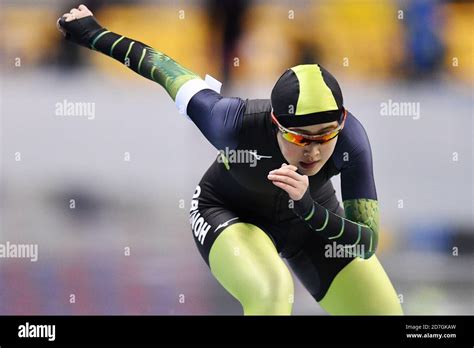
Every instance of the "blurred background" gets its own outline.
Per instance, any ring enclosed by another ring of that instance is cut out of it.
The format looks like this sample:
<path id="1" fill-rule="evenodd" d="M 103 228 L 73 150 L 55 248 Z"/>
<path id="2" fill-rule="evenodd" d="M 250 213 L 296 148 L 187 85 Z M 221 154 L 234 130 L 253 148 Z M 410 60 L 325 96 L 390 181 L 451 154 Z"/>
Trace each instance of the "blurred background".
<path id="1" fill-rule="evenodd" d="M 67 43 L 55 27 L 56 18 L 82 2 L 51 0 L 0 0 L 1 204 L 0 243 L 37 244 L 39 260 L 0 257 L 0 314 L 242 314 L 241 305 L 216 282 L 196 249 L 187 218 L 195 187 L 217 153 L 191 122 L 180 115 L 162 87 L 141 77 L 109 57 Z M 371 141 L 377 190 L 381 211 L 381 236 L 378 255 L 396 289 L 406 314 L 474 314 L 473 105 L 474 69 L 473 59 L 474 5 L 469 1 L 399 1 L 353 0 L 321 1 L 98 1 L 84 1 L 105 28 L 153 46 L 204 77 L 206 73 L 223 82 L 222 95 L 246 98 L 268 98 L 273 84 L 288 66 L 318 62 L 335 75 L 343 90 L 346 106 L 364 125 Z M 296 279 L 294 314 L 326 315 Z M 69 103 L 88 103 L 91 113 L 61 113 L 61 108 Z M 333 181 L 340 198 L 338 176 Z"/>

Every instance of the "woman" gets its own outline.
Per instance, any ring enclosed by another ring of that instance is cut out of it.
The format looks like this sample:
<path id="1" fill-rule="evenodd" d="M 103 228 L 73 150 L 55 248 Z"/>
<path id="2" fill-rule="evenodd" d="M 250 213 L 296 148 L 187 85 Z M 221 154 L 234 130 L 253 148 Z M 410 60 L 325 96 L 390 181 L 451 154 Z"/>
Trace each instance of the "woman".
<path id="1" fill-rule="evenodd" d="M 377 247 L 379 217 L 370 146 L 365 130 L 357 119 L 344 108 L 342 94 L 336 79 L 318 64 L 296 66 L 287 70 L 274 85 L 270 100 L 243 100 L 239 98 L 224 98 L 219 93 L 216 81 L 208 77 L 204 80 L 162 53 L 142 43 L 111 32 L 99 25 L 87 8 L 83 5 L 58 19 L 58 28 L 67 39 L 115 58 L 139 74 L 158 83 L 165 88 L 181 112 L 188 116 L 220 153 L 201 180 L 193 196 L 190 213 L 190 222 L 196 244 L 212 273 L 225 289 L 241 302 L 245 314 L 291 314 L 293 299 L 293 280 L 283 258 L 318 303 L 330 314 L 403 314 L 394 288 L 374 253 Z M 339 204 L 329 178 L 340 173 L 344 210 Z"/>

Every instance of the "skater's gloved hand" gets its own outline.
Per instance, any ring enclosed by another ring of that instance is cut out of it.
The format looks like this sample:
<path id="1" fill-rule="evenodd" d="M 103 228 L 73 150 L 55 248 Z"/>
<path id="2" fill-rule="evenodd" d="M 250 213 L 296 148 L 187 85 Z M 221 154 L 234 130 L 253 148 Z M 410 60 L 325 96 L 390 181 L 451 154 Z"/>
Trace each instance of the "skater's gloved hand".
<path id="1" fill-rule="evenodd" d="M 107 30 L 98 23 L 90 10 L 85 5 L 81 5 L 76 9 L 75 7 L 68 13 L 63 14 L 57 21 L 57 29 L 62 32 L 67 40 L 71 41 L 91 49 L 92 40 L 99 32 Z"/>

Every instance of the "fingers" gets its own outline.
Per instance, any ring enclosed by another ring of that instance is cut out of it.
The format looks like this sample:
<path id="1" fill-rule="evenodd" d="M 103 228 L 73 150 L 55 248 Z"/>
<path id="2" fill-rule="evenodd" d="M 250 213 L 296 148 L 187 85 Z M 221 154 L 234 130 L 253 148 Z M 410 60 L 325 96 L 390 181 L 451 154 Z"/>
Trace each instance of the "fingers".
<path id="1" fill-rule="evenodd" d="M 65 21 L 68 22 L 78 19 L 80 17 L 78 17 L 80 13 L 79 10 L 75 9 L 73 9 L 68 13 L 64 14 L 63 17 L 65 17 Z"/>
<path id="2" fill-rule="evenodd" d="M 269 175 L 270 174 L 281 175 L 287 176 L 297 181 L 301 181 L 303 177 L 294 170 L 290 169 L 290 167 L 295 167 L 293 166 L 289 166 L 287 165 L 278 169 L 270 171 Z"/>
<path id="3" fill-rule="evenodd" d="M 285 167 L 292 170 L 296 172 L 298 169 L 297 167 L 293 165 L 289 165 L 285 163 L 283 163 L 281 167 Z"/>
<path id="4" fill-rule="evenodd" d="M 295 188 L 285 183 L 277 181 L 272 181 L 273 184 L 278 187 L 286 191 L 290 196 L 290 198 L 293 194 L 295 190 Z"/>
<path id="5" fill-rule="evenodd" d="M 295 171 L 297 171 L 297 167 L 292 165 L 288 165 L 284 162 L 281 167 L 277 169 L 270 171 L 268 175 L 268 179 L 276 186 L 287 192 L 291 199 L 300 200 L 306 191 L 309 183 L 308 177 L 304 175 L 301 175 Z"/>
<path id="6" fill-rule="evenodd" d="M 78 9 L 82 11 L 86 11 L 90 12 L 90 11 L 85 5 L 81 4 L 82 5 L 79 5 Z"/>
<path id="7" fill-rule="evenodd" d="M 81 17 L 78 18 L 80 18 L 88 16 L 93 16 L 93 14 L 85 5 L 81 4 L 78 8 L 81 14 Z"/>
<path id="8" fill-rule="evenodd" d="M 78 19 L 93 15 L 91 11 L 84 5 L 80 5 L 76 10 L 76 8 L 72 8 L 69 13 L 65 13 L 62 17 L 65 18 L 65 21 L 68 22 Z"/>
<path id="9" fill-rule="evenodd" d="M 300 200 L 305 191 L 306 190 L 300 190 L 300 189 L 289 186 L 288 184 L 277 181 L 272 181 L 273 184 L 283 190 L 287 192 L 290 198 L 294 200 Z"/>
<path id="10" fill-rule="evenodd" d="M 268 179 L 274 182 L 276 181 L 282 183 L 283 183 L 293 188 L 298 188 L 300 184 L 299 183 L 298 181 L 290 177 L 282 175 L 269 174 L 268 177 Z"/>
<path id="11" fill-rule="evenodd" d="M 71 8 L 70 14 L 71 14 L 76 17 L 82 12 L 78 10 L 79 9 L 74 8 L 72 10 Z"/>
<path id="12" fill-rule="evenodd" d="M 67 13 L 63 15 L 62 18 L 64 18 L 66 22 L 68 22 L 72 21 L 76 19 L 75 16 L 70 13 Z"/>
<path id="13" fill-rule="evenodd" d="M 280 168 L 270 171 L 268 175 L 268 179 L 276 186 L 287 192 L 292 199 L 299 200 L 307 189 L 309 183 L 307 176 L 297 173 L 297 167 L 292 165 L 288 165 L 284 163 Z"/>

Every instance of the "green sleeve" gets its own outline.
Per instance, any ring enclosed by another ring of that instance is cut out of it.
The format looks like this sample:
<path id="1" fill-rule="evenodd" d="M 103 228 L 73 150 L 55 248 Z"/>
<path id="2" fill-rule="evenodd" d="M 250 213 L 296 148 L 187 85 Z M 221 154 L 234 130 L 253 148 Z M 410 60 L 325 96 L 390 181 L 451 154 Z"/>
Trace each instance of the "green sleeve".
<path id="1" fill-rule="evenodd" d="M 368 199 L 357 199 L 344 201 L 345 213 L 345 217 L 340 216 L 314 201 L 311 197 L 308 189 L 302 199 L 294 202 L 293 211 L 312 229 L 323 237 L 343 248 L 349 254 L 367 259 L 374 254 L 377 247 L 378 239 L 378 224 L 379 218 L 377 201 Z"/>
<path id="2" fill-rule="evenodd" d="M 95 50 L 103 53 L 121 62 L 137 73 L 144 77 L 160 84 L 167 92 L 174 101 L 176 99 L 176 95 L 181 86 L 188 81 L 194 79 L 202 79 L 198 75 L 182 66 L 167 55 L 152 48 L 142 43 L 103 29 L 94 36 L 90 41 L 90 47 Z"/>
<path id="3" fill-rule="evenodd" d="M 379 209 L 377 200 L 367 199 L 355 199 L 351 200 L 347 200 L 343 201 L 345 215 L 347 219 L 362 225 L 365 225 L 371 232 L 372 244 L 369 252 L 376 250 L 378 244 L 379 226 Z"/>

